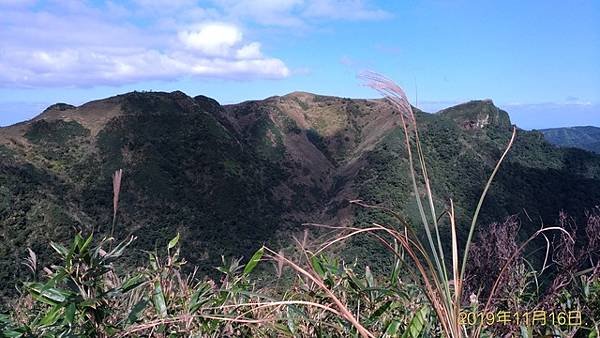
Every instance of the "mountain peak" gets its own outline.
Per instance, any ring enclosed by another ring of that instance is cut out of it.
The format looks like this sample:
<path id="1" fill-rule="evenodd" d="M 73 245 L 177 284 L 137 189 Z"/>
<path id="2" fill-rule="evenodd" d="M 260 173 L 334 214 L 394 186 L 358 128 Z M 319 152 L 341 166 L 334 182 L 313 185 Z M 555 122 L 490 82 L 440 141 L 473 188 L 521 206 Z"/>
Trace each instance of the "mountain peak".
<path id="1" fill-rule="evenodd" d="M 293 92 L 283 95 L 283 97 L 313 97 L 317 96 L 316 94 L 308 92 L 302 91 L 293 91 Z"/>
<path id="2" fill-rule="evenodd" d="M 452 107 L 444 109 L 437 113 L 450 118 L 460 125 L 464 129 L 470 130 L 487 128 L 491 127 L 495 127 L 503 129 L 510 129 L 511 125 L 510 117 L 507 112 L 495 106 L 491 99 L 486 99 L 482 100 L 474 100 L 456 105 Z"/>

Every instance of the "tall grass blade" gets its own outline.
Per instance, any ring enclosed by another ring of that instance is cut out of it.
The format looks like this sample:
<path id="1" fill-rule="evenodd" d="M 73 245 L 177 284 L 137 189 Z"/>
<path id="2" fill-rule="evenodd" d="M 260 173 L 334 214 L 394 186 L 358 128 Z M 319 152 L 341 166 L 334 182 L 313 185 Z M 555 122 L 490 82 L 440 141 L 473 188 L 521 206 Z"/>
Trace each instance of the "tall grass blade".
<path id="1" fill-rule="evenodd" d="M 502 163 L 512 146 L 516 137 L 516 127 L 513 127 L 512 135 L 508 144 L 505 150 L 496 165 L 486 184 L 484 189 L 481 195 L 473 217 L 464 251 L 460 276 L 461 280 L 464 278 L 469 251 L 477 221 L 480 211 L 488 191 L 496 174 L 498 171 Z"/>

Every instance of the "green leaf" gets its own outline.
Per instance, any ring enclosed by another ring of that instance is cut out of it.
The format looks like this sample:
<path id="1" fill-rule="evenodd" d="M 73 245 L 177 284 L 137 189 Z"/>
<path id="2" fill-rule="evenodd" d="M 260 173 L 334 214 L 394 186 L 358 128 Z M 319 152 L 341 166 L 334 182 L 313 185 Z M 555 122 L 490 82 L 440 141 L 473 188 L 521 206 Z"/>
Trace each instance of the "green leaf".
<path id="1" fill-rule="evenodd" d="M 127 325 L 133 324 L 133 323 L 137 322 L 139 318 L 141 313 L 145 310 L 148 304 L 148 299 L 144 298 L 134 305 L 127 317 Z"/>
<path id="2" fill-rule="evenodd" d="M 79 249 L 83 243 L 84 241 L 80 233 L 77 233 L 75 236 L 73 243 L 73 248 L 75 248 Z"/>
<path id="3" fill-rule="evenodd" d="M 322 263 L 318 257 L 314 256 L 312 256 L 311 259 L 311 264 L 313 268 L 318 275 L 323 276 L 325 275 L 325 272 Z"/>
<path id="4" fill-rule="evenodd" d="M 110 337 L 116 337 L 118 333 L 122 332 L 113 326 L 107 325 L 104 328 L 106 332 L 106 334 Z"/>
<path id="5" fill-rule="evenodd" d="M 148 252 L 149 258 L 149 263 L 153 271 L 154 270 L 158 270 L 158 260 L 155 254 L 151 252 Z"/>
<path id="6" fill-rule="evenodd" d="M 46 288 L 52 287 L 62 282 L 67 278 L 68 274 L 64 267 L 60 267 L 54 274 L 46 283 L 44 286 Z"/>
<path id="7" fill-rule="evenodd" d="M 211 286 L 206 282 L 199 287 L 197 291 L 194 292 L 190 300 L 188 308 L 190 313 L 194 313 L 203 305 L 209 301 L 209 294 L 211 290 Z"/>
<path id="8" fill-rule="evenodd" d="M 64 322 L 67 324 L 73 324 L 74 322 L 75 315 L 76 311 L 76 307 L 74 303 L 70 303 L 72 304 L 69 304 L 65 311 L 65 315 Z"/>
<path id="9" fill-rule="evenodd" d="M 407 329 L 402 336 L 402 338 L 415 338 L 420 337 L 424 330 L 429 312 L 429 308 L 427 306 L 423 306 L 415 313 Z"/>
<path id="10" fill-rule="evenodd" d="M 375 321 L 384 313 L 389 309 L 392 303 L 392 301 L 387 301 L 374 312 L 369 318 L 369 322 L 371 322 Z"/>
<path id="11" fill-rule="evenodd" d="M 97 300 L 95 299 L 88 299 L 84 301 L 79 303 L 79 306 L 84 309 L 97 309 Z"/>
<path id="12" fill-rule="evenodd" d="M 165 299 L 160 282 L 161 281 L 155 281 L 154 285 L 154 289 L 152 297 L 155 308 L 160 317 L 163 318 L 167 317 L 168 313 Z"/>
<path id="13" fill-rule="evenodd" d="M 361 291 L 365 289 L 366 286 L 364 285 L 362 281 L 352 274 L 348 274 L 348 281 L 351 288 L 357 291 Z"/>
<path id="14" fill-rule="evenodd" d="M 387 327 L 385 332 L 384 333 L 383 337 L 397 337 L 400 326 L 400 322 L 396 320 L 393 320 Z"/>
<path id="15" fill-rule="evenodd" d="M 62 309 L 62 307 L 58 305 L 56 305 L 50 309 L 40 321 L 39 324 L 42 326 L 50 326 L 56 323 L 56 322 L 59 318 L 60 313 Z"/>
<path id="16" fill-rule="evenodd" d="M 23 336 L 23 334 L 24 333 L 13 330 L 7 330 L 0 332 L 2 335 L 2 337 L 11 338 L 18 338 Z"/>
<path id="17" fill-rule="evenodd" d="M 54 242 L 50 242 L 50 246 L 62 257 L 65 258 L 68 256 L 69 250 L 65 247 L 60 244 Z"/>
<path id="18" fill-rule="evenodd" d="M 294 307 L 290 306 L 288 306 L 287 311 L 287 326 L 290 331 L 290 333 L 295 334 L 296 334 L 297 328 L 296 323 L 297 311 Z"/>
<path id="19" fill-rule="evenodd" d="M 30 292 L 34 298 L 42 302 L 52 305 L 56 305 L 64 302 L 70 294 L 68 291 L 63 290 L 55 288 L 48 287 L 45 285 L 38 283 L 29 283 L 24 285 Z"/>
<path id="20" fill-rule="evenodd" d="M 144 277 L 143 275 L 139 274 L 132 277 L 127 280 L 121 285 L 120 290 L 122 293 L 126 293 L 136 288 L 141 285 L 145 282 Z"/>
<path id="21" fill-rule="evenodd" d="M 180 234 L 178 232 L 177 234 L 174 238 L 169 241 L 168 246 L 168 250 L 170 250 L 176 246 L 180 238 Z"/>
<path id="22" fill-rule="evenodd" d="M 107 260 L 117 258 L 121 256 L 126 248 L 133 242 L 134 238 L 132 237 L 130 240 L 121 242 L 111 251 L 104 256 L 104 259 Z"/>
<path id="23" fill-rule="evenodd" d="M 257 265 L 261 259 L 264 253 L 264 247 L 262 247 L 258 250 L 257 250 L 246 265 L 243 272 L 244 275 L 248 275 Z"/>
<path id="24" fill-rule="evenodd" d="M 91 234 L 85 241 L 85 242 L 81 244 L 80 248 L 80 252 L 84 253 L 85 252 L 86 252 L 90 245 L 93 239 L 93 234 Z"/>
<path id="25" fill-rule="evenodd" d="M 79 233 L 77 234 L 76 234 L 72 244 L 71 245 L 65 258 L 65 266 L 70 266 L 72 263 L 73 257 L 75 254 L 78 249 L 79 251 L 80 244 L 84 243 L 83 242 L 83 239 Z"/>

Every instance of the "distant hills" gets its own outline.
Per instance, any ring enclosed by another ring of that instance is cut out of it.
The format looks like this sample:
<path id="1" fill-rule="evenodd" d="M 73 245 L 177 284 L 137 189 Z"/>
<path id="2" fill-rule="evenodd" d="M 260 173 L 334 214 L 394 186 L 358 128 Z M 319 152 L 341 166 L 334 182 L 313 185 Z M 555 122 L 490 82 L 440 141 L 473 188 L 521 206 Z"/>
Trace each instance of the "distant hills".
<path id="1" fill-rule="evenodd" d="M 591 126 L 584 126 L 580 127 L 557 128 L 545 129 L 540 130 L 549 142 L 558 146 L 565 147 L 571 147 L 583 149 L 597 153 L 600 153 L 600 128 Z"/>
<path id="2" fill-rule="evenodd" d="M 33 120 L 0 129 L 0 284 L 5 293 L 11 293 L 15 279 L 27 273 L 21 262 L 29 246 L 38 253 L 42 263 L 49 261 L 48 240 L 65 241 L 77 231 L 109 233 L 112 213 L 112 174 L 119 168 L 125 169 L 116 236 L 136 235 L 136 249 L 130 260 L 145 258 L 144 250 L 152 250 L 180 232 L 186 259 L 201 267 L 200 273 L 212 273 L 223 257 L 247 256 L 265 242 L 276 247 L 288 244 L 290 235 L 303 231 L 302 222 L 319 222 L 360 225 L 374 220 L 392 221 L 375 212 L 348 205 L 352 198 L 390 207 L 413 219 L 416 214 L 407 168 L 406 152 L 399 113 L 385 100 L 348 99 L 301 92 L 225 106 L 206 96 L 193 97 L 177 92 L 133 92 L 76 106 L 61 103 L 51 106 Z M 572 148 L 557 148 L 545 140 L 543 133 L 518 130 L 517 141 L 499 173 L 483 209 L 481 224 L 499 221 L 514 213 L 523 216 L 522 232 L 529 233 L 555 221 L 561 209 L 577 217 L 600 202 L 600 155 Z M 512 134 L 509 114 L 488 100 L 468 102 L 433 114 L 416 111 L 440 213 L 451 197 L 455 201 L 462 236 L 485 182 Z M 376 242 L 352 241 L 341 254 L 377 261 L 381 255 Z"/>

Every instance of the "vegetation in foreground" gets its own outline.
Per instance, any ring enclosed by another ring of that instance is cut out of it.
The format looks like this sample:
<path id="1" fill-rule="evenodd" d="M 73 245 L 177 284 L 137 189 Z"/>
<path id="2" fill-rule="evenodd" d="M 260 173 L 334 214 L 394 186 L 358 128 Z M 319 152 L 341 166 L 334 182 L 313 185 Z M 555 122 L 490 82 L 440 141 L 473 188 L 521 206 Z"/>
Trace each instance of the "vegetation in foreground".
<path id="1" fill-rule="evenodd" d="M 513 142 L 515 132 L 485 186 L 474 212 L 466 241 L 460 248 L 452 199 L 443 213 L 437 212 L 414 114 L 402 90 L 390 81 L 375 74 L 366 74 L 369 84 L 386 95 L 401 112 L 411 179 L 421 224 L 417 227 L 398 214 L 386 209 L 394 220 L 385 225 L 374 223 L 365 227 L 341 227 L 318 225 L 329 235 L 319 241 L 297 240 L 297 246 L 276 252 L 263 246 L 243 265 L 240 260 L 223 261 L 220 280 L 201 279 L 195 272 L 184 272 L 185 261 L 180 257 L 179 235 L 168 243 L 165 251 L 147 252 L 147 263 L 136 268 L 122 266 L 117 263 L 134 239 L 117 243 L 111 238 L 95 242 L 93 236 L 77 235 L 69 247 L 51 243 L 61 262 L 39 270 L 36 254 L 32 250 L 26 262 L 33 280 L 23 284 L 22 293 L 10 314 L 0 317 L 0 331 L 8 337 L 44 336 L 48 337 L 111 336 L 317 336 L 488 337 L 521 335 L 527 337 L 543 335 L 596 337 L 598 333 L 600 286 L 600 215 L 596 209 L 588 214 L 585 228 L 578 229 L 566 215 L 560 214 L 559 225 L 542 228 L 523 241 L 517 237 L 518 222 L 514 218 L 477 230 L 478 216 L 492 182 Z M 358 236 L 367 236 L 389 253 L 393 263 L 386 274 L 375 274 L 357 261 L 348 264 L 334 255 L 344 241 Z M 543 264 L 538 266 L 524 255 L 524 248 L 535 239 L 547 240 Z M 450 223 L 451 242 L 441 241 L 440 228 L 443 217 Z M 113 225 L 117 211 L 121 173 L 114 178 L 115 191 Z M 366 208 L 380 208 L 358 201 L 352 202 Z M 255 269 L 264 265 L 261 274 Z"/>

